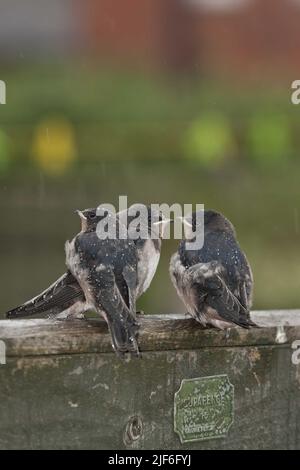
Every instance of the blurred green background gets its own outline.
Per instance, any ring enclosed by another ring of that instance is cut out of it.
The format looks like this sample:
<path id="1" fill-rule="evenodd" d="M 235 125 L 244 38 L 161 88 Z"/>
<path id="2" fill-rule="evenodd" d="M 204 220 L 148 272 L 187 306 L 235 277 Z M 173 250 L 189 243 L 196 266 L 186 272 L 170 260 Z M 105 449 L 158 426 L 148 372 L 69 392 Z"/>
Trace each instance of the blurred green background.
<path id="1" fill-rule="evenodd" d="M 298 78 L 294 47 L 300 39 L 294 18 L 300 18 L 300 5 L 289 0 L 222 2 L 212 0 L 213 9 L 204 1 L 166 0 L 163 10 L 158 1 L 123 2 L 69 1 L 48 3 L 25 0 L 24 4 L 0 0 L 0 37 L 0 79 L 6 82 L 6 104 L 0 106 L 0 201 L 1 211 L 0 250 L 0 314 L 39 293 L 64 271 L 64 242 L 79 230 L 79 221 L 73 210 L 108 202 L 118 205 L 118 195 L 127 195 L 129 203 L 202 203 L 224 213 L 235 225 L 239 240 L 252 265 L 255 281 L 254 308 L 295 308 L 299 306 L 300 278 L 299 242 L 300 238 L 300 204 L 299 191 L 300 169 L 300 107 L 291 104 L 291 82 Z M 139 308 L 149 313 L 184 312 L 169 279 L 168 262 L 179 241 L 165 240 L 158 272 L 149 290 L 139 302 Z M 264 23 L 265 3 L 270 6 L 268 24 Z M 282 19 L 282 30 L 278 26 L 278 18 Z"/>

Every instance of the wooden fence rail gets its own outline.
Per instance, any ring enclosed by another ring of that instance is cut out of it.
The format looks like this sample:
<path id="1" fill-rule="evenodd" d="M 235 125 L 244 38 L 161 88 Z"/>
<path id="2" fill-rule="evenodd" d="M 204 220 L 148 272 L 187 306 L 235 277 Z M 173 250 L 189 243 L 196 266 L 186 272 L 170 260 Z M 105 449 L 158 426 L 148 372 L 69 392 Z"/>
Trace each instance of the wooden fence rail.
<path id="1" fill-rule="evenodd" d="M 260 326 L 249 330 L 233 328 L 227 332 L 202 328 L 192 319 L 183 315 L 163 315 L 141 316 L 139 340 L 142 358 L 127 357 L 122 362 L 112 351 L 110 339 L 105 322 L 99 320 L 66 322 L 40 319 L 32 320 L 0 320 L 0 340 L 2 355 L 0 363 L 0 448 L 5 449 L 184 449 L 250 449 L 255 448 L 300 449 L 300 367 L 296 348 L 300 345 L 300 310 L 251 312 L 252 320 Z"/>

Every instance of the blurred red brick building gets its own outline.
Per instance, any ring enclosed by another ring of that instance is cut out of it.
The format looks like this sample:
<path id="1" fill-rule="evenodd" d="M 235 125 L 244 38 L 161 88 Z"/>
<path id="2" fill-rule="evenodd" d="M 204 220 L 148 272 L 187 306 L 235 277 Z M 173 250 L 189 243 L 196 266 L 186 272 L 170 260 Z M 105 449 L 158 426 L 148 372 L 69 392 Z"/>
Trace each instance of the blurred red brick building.
<path id="1" fill-rule="evenodd" d="M 62 56 L 82 55 L 84 57 L 93 52 L 99 61 L 153 68 L 190 72 L 210 76 L 218 75 L 247 79 L 287 77 L 291 79 L 297 78 L 300 67 L 300 0 L 50 0 L 23 0 L 2 0 L 0 16 L 0 59 L 14 60 L 51 57 L 58 59 Z"/>
<path id="2" fill-rule="evenodd" d="M 84 35 L 88 45 L 102 57 L 112 60 L 186 71 L 195 71 L 210 75 L 218 73 L 248 77 L 257 76 L 258 72 L 266 76 L 275 74 L 296 76 L 300 68 L 300 0 L 121 0 L 86 0 L 80 7 L 80 14 Z"/>

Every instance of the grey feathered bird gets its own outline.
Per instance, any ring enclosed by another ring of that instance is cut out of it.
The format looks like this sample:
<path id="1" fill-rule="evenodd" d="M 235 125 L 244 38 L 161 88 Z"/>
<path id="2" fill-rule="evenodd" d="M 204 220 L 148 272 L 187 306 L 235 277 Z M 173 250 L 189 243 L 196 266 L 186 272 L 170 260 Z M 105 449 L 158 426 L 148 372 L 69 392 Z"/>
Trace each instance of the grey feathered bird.
<path id="1" fill-rule="evenodd" d="M 249 312 L 252 304 L 253 278 L 250 266 L 236 239 L 235 229 L 229 220 L 219 213 L 212 210 L 206 210 L 202 214 L 204 224 L 197 225 L 196 212 L 183 219 L 185 227 L 185 239 L 180 242 L 178 250 L 171 258 L 170 265 L 170 276 L 179 296 L 183 301 L 189 313 L 204 326 L 211 325 L 221 329 L 232 327 L 234 324 L 246 328 L 254 325 L 250 319 Z M 200 249 L 187 249 L 187 244 L 195 240 L 195 234 L 204 228 L 204 246 Z"/>
<path id="2" fill-rule="evenodd" d="M 100 238 L 96 231 L 97 225 L 100 221 L 100 217 L 93 211 L 78 211 L 82 221 L 82 231 L 74 237 L 71 242 L 67 241 L 65 246 L 66 252 L 66 265 L 79 284 L 84 294 L 87 303 L 106 320 L 111 334 L 113 348 L 119 354 L 127 352 L 138 352 L 136 335 L 138 326 L 136 320 L 136 301 L 137 267 L 136 247 L 133 241 L 129 239 L 119 239 L 118 234 L 120 223 L 113 214 L 107 214 L 111 220 L 112 227 L 115 227 L 117 236 L 113 238 Z"/>
<path id="3" fill-rule="evenodd" d="M 132 205 L 127 211 L 118 212 L 118 219 L 128 227 L 128 237 L 134 240 L 137 252 L 138 269 L 137 299 L 149 288 L 159 263 L 163 236 L 167 225 L 172 221 L 164 216 L 162 212 L 149 206 L 137 203 Z M 135 214 L 140 215 L 140 223 L 141 235 L 137 239 L 134 233 L 135 227 L 130 224 L 135 220 L 137 220 Z"/>
<path id="4" fill-rule="evenodd" d="M 87 302 L 81 286 L 69 270 L 56 281 L 39 295 L 25 303 L 11 310 L 6 314 L 7 318 L 19 318 L 47 312 L 59 318 L 82 318 L 84 312 L 91 309 L 91 305 Z M 156 271 L 160 257 L 161 245 L 161 241 L 165 227 L 169 220 L 164 217 L 162 213 L 140 204 L 134 204 L 126 211 L 119 212 L 117 216 L 121 223 L 125 223 L 128 228 L 135 216 L 131 215 L 137 212 L 141 212 L 146 209 L 146 218 L 142 219 L 141 224 L 147 229 L 148 237 L 144 239 L 140 238 L 134 240 L 137 254 L 137 277 L 136 298 L 138 298 L 146 291 L 150 284 Z M 96 208 L 85 210 L 81 212 L 83 222 L 86 223 L 84 217 L 87 217 L 91 223 L 101 220 L 96 218 Z"/>

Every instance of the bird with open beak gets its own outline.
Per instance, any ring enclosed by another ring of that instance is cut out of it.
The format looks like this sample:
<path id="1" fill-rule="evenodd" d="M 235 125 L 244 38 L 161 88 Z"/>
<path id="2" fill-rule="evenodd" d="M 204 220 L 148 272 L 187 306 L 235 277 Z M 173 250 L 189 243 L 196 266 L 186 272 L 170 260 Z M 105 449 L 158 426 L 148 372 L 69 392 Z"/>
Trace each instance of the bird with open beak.
<path id="1" fill-rule="evenodd" d="M 250 266 L 245 255 L 238 244 L 234 228 L 230 221 L 221 214 L 212 210 L 205 210 L 203 214 L 193 213 L 183 219 L 185 231 L 185 239 L 180 242 L 178 250 L 171 258 L 170 265 L 170 276 L 179 296 L 185 305 L 189 314 L 204 326 L 209 325 L 222 329 L 229 328 L 236 325 L 246 328 L 254 325 L 250 319 L 249 312 L 252 304 L 253 278 Z M 196 236 L 203 229 L 204 240 L 203 245 L 200 249 L 194 248 L 192 244 L 195 240 Z"/>
<path id="2" fill-rule="evenodd" d="M 133 292 L 133 298 L 137 299 L 146 291 L 150 284 L 156 271 L 160 257 L 161 241 L 166 225 L 171 221 L 165 218 L 160 211 L 156 211 L 144 205 L 135 204 L 128 209 L 129 216 L 125 211 L 118 213 L 116 223 L 126 223 L 128 230 L 128 238 L 132 237 L 131 244 L 134 243 L 137 266 L 137 270 L 136 283 L 134 287 L 131 285 Z M 42 313 L 46 312 L 52 316 L 63 319 L 68 318 L 82 318 L 84 312 L 95 308 L 94 303 L 90 303 L 90 297 L 86 298 L 85 292 L 76 276 L 73 273 L 72 269 L 68 269 L 59 279 L 39 295 L 27 302 L 11 310 L 6 314 L 7 318 L 20 318 Z M 103 216 L 97 216 L 97 212 L 96 208 L 80 211 L 76 211 L 80 217 L 81 223 L 81 233 L 92 232 L 96 232 L 97 225 Z M 133 237 L 133 229 L 131 225 L 135 218 L 135 213 L 141 211 L 146 208 L 146 217 L 141 219 L 141 229 L 145 228 L 146 237 Z M 107 254 L 103 245 L 104 255 L 108 255 Z M 118 256 L 123 256 L 120 252 Z"/>
<path id="3" fill-rule="evenodd" d="M 149 287 L 156 272 L 160 258 L 162 241 L 166 228 L 172 221 L 164 216 L 162 212 L 149 206 L 137 203 L 132 205 L 127 211 L 122 211 L 118 213 L 118 219 L 127 226 L 129 238 L 134 240 L 136 246 L 138 263 L 138 269 L 137 298 L 141 296 Z M 137 221 L 138 225 L 134 223 Z"/>

